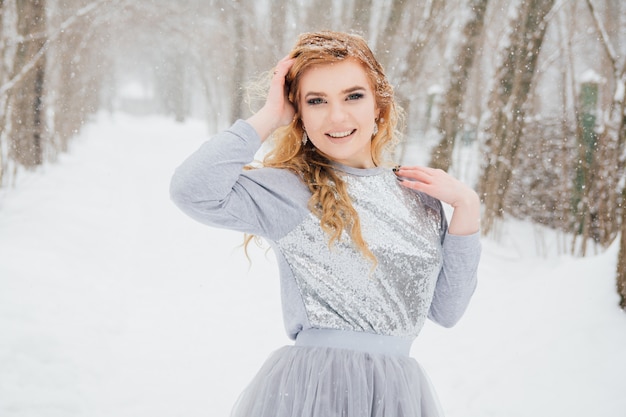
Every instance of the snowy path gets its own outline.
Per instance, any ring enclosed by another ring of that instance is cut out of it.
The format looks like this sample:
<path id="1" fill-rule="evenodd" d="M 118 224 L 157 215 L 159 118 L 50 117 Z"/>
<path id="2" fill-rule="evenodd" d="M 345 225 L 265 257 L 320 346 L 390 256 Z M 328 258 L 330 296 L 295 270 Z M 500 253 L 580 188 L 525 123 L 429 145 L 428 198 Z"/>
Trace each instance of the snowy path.
<path id="1" fill-rule="evenodd" d="M 205 125 L 194 121 L 181 126 L 162 119 L 136 119 L 117 114 L 114 119 L 103 117 L 88 127 L 59 163 L 27 175 L 0 202 L 0 417 L 117 417 L 226 416 L 237 395 L 271 351 L 288 342 L 282 328 L 274 255 L 254 248 L 251 268 L 238 245 L 242 242 L 240 234 L 203 227 L 182 215 L 168 199 L 168 182 L 173 169 L 206 138 Z M 612 277 L 618 247 L 598 256 L 581 260 L 563 256 L 544 259 L 534 255 L 535 238 L 527 224 L 509 224 L 502 244 L 485 241 L 479 288 L 467 314 L 456 328 L 444 329 L 428 324 L 412 352 L 430 373 L 448 416 L 503 417 L 582 416 L 624 417 L 626 402 L 621 381 L 626 373 L 626 315 L 617 310 Z"/>

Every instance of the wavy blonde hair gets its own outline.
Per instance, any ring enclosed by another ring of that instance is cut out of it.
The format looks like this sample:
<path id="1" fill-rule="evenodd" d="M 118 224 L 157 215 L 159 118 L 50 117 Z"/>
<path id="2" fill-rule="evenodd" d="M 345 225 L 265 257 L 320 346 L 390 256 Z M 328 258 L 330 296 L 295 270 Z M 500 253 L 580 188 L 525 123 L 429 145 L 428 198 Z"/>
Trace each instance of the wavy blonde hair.
<path id="1" fill-rule="evenodd" d="M 380 112 L 377 120 L 378 132 L 372 137 L 372 161 L 378 166 L 386 162 L 385 158 L 389 157 L 398 141 L 399 135 L 397 128 L 401 112 L 395 103 L 393 88 L 386 78 L 384 71 L 363 38 L 357 35 L 340 32 L 324 31 L 301 34 L 289 55 L 295 62 L 286 76 L 286 93 L 295 110 L 295 115 L 291 123 L 275 131 L 272 136 L 273 146 L 266 154 L 263 160 L 263 166 L 292 170 L 308 187 L 312 194 L 308 203 L 309 209 L 319 217 L 321 227 L 329 236 L 329 245 L 340 239 L 342 231 L 346 231 L 364 256 L 376 263 L 376 259 L 362 236 L 359 217 L 347 192 L 346 184 L 332 167 L 332 162 L 317 150 L 309 140 L 304 146 L 301 141 L 304 131 L 301 119 L 300 100 L 300 81 L 303 74 L 311 67 L 339 62 L 349 59 L 353 59 L 360 63 L 365 71 L 375 96 L 376 105 Z M 252 237 L 248 236 L 246 240 L 246 245 Z"/>

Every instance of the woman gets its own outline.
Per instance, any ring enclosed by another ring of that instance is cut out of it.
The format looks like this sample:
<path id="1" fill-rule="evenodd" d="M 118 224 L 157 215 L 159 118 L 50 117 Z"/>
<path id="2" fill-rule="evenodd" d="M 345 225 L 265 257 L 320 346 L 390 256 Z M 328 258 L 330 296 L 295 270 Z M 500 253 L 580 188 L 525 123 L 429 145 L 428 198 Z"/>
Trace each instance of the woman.
<path id="1" fill-rule="evenodd" d="M 478 234 L 479 202 L 475 192 L 441 170 L 418 167 L 386 168 L 384 156 L 394 142 L 398 116 L 391 86 L 366 43 L 358 36 L 333 31 L 302 34 L 290 54 L 276 65 L 265 104 L 257 113 L 206 142 L 177 169 L 171 184 L 172 198 L 184 212 L 201 222 L 264 237 L 274 249 L 279 266 L 285 327 L 296 345 L 283 347 L 273 354 L 241 396 L 233 411 L 233 416 L 370 416 L 409 417 L 441 415 L 436 398 L 417 362 L 409 356 L 410 347 L 427 317 L 445 326 L 451 326 L 461 317 L 475 288 L 480 246 Z M 262 142 L 272 135 L 274 144 L 260 169 L 247 169 Z M 448 227 L 440 200 L 455 208 Z"/>

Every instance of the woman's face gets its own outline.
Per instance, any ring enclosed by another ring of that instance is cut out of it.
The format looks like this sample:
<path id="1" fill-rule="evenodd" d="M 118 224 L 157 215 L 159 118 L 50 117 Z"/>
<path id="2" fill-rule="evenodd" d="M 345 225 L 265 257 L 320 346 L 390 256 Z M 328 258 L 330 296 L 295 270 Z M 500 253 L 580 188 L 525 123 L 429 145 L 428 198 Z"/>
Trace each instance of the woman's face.
<path id="1" fill-rule="evenodd" d="M 376 104 L 375 96 L 366 73 L 361 64 L 351 58 L 340 62 L 313 66 L 305 71 L 300 80 L 300 101 L 299 105 L 303 124 L 309 139 L 317 149 L 330 159 L 345 165 L 358 168 L 370 168 L 374 166 L 371 153 L 371 141 L 379 111 Z"/>

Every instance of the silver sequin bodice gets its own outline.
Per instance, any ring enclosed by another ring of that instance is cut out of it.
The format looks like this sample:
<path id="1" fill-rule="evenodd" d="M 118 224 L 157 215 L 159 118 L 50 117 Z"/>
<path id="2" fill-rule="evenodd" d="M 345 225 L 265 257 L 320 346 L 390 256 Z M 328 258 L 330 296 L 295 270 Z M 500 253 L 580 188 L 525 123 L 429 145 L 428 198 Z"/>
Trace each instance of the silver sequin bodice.
<path id="1" fill-rule="evenodd" d="M 360 218 L 363 236 L 379 262 L 372 272 L 372 265 L 351 242 L 345 231 L 341 240 L 328 247 L 328 236 L 320 227 L 319 219 L 312 214 L 277 243 L 293 273 L 300 292 L 310 327 L 360 331 L 403 337 L 416 337 L 425 322 L 433 295 L 436 281 L 442 265 L 441 234 L 441 212 L 422 201 L 423 197 L 399 185 L 394 174 L 388 169 L 374 175 L 362 176 L 346 173 L 342 175 L 348 186 L 348 191 Z"/>

